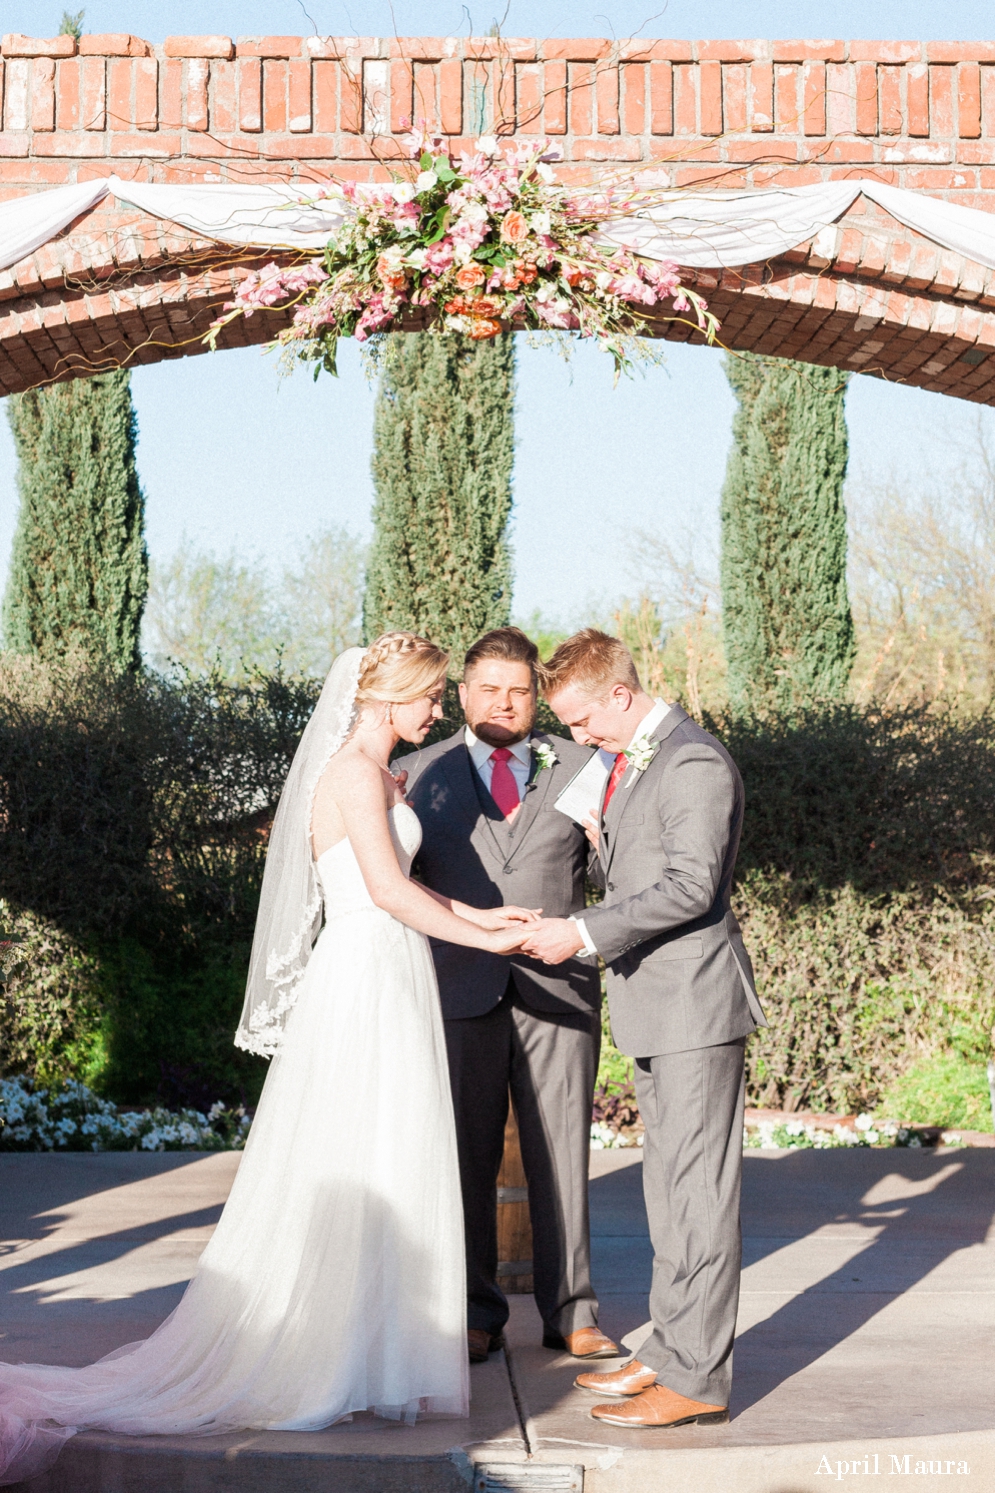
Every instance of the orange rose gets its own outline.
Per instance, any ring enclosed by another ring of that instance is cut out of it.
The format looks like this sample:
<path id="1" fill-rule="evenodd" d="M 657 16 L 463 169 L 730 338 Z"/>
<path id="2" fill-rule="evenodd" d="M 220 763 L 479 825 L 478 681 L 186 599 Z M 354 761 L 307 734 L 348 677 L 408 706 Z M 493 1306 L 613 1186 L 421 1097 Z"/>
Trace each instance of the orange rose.
<path id="1" fill-rule="evenodd" d="M 537 271 L 534 265 L 524 264 L 519 273 L 523 285 L 529 285 L 534 282 L 537 277 Z"/>
<path id="2" fill-rule="evenodd" d="M 577 269 L 571 269 L 564 274 L 564 278 L 569 286 L 574 287 L 578 285 L 582 278 L 582 272 Z"/>
<path id="3" fill-rule="evenodd" d="M 464 290 L 469 290 L 483 283 L 486 278 L 486 272 L 480 264 L 474 262 L 470 262 L 460 268 L 456 276 L 457 285 Z"/>
<path id="4" fill-rule="evenodd" d="M 471 314 L 481 317 L 490 318 L 499 317 L 504 309 L 502 300 L 497 297 L 481 296 L 474 299 L 470 305 Z"/>
<path id="5" fill-rule="evenodd" d="M 454 315 L 465 315 L 472 314 L 476 304 L 475 301 L 463 296 L 457 296 L 445 305 L 445 310 L 447 314 Z"/>
<path id="6" fill-rule="evenodd" d="M 377 275 L 383 285 L 387 288 L 395 291 L 403 289 L 406 283 L 406 277 L 403 270 L 389 260 L 385 255 L 381 255 L 377 262 Z"/>
<path id="7" fill-rule="evenodd" d="M 510 244 L 517 244 L 523 242 L 528 235 L 528 226 L 525 219 L 521 213 L 511 209 L 504 217 L 501 228 L 501 240 Z"/>
<path id="8" fill-rule="evenodd" d="M 502 330 L 500 322 L 482 317 L 476 317 L 471 319 L 471 324 L 467 335 L 473 340 L 484 340 L 492 338 L 500 334 Z"/>

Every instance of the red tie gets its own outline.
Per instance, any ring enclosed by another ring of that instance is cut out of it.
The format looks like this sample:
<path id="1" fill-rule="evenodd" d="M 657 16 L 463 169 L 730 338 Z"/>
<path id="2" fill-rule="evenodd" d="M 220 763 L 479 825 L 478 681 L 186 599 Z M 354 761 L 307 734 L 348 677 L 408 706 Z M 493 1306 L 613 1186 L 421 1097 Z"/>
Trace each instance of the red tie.
<path id="1" fill-rule="evenodd" d="M 615 762 L 608 781 L 604 798 L 602 810 L 602 815 L 606 814 L 608 806 L 618 784 L 625 772 L 627 765 L 627 760 L 624 751 L 616 755 Z"/>
<path id="2" fill-rule="evenodd" d="M 508 748 L 498 748 L 491 753 L 492 771 L 490 791 L 493 799 L 507 821 L 511 821 L 517 813 L 520 807 L 519 789 L 508 763 L 513 754 Z"/>

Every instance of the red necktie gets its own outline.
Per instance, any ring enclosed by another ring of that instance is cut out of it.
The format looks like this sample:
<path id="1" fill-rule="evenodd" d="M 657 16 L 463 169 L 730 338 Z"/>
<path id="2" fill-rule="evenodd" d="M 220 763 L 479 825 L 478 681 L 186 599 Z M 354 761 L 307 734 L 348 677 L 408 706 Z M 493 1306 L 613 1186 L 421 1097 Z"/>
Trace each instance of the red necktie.
<path id="1" fill-rule="evenodd" d="M 508 763 L 513 754 L 508 748 L 498 748 L 491 753 L 492 773 L 490 790 L 492 798 L 508 822 L 514 818 L 520 807 L 519 789 Z"/>
<path id="2" fill-rule="evenodd" d="M 614 766 L 608 780 L 602 808 L 602 815 L 606 814 L 608 806 L 618 784 L 625 772 L 627 765 L 627 760 L 624 751 L 616 755 Z"/>

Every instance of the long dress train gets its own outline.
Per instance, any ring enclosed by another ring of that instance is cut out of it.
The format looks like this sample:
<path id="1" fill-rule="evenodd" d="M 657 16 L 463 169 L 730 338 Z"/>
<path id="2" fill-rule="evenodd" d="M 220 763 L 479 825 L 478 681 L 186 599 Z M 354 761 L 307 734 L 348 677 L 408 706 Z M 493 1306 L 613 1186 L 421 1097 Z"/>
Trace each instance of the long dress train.
<path id="1" fill-rule="evenodd" d="M 453 1115 L 436 978 L 426 939 L 373 906 L 348 840 L 325 851 L 318 863 L 327 919 L 307 967 L 282 1047 L 274 1058 L 235 1182 L 221 1219 L 177 1308 L 153 1335 L 83 1368 L 0 1364 L 0 1483 L 15 1482 L 43 1468 L 77 1429 L 99 1429 L 130 1434 L 208 1434 L 234 1429 L 316 1429 L 363 1410 L 410 1421 L 418 1412 L 468 1413 L 463 1232 Z M 421 838 L 417 815 L 402 803 L 389 816 L 395 847 L 406 875 Z"/>

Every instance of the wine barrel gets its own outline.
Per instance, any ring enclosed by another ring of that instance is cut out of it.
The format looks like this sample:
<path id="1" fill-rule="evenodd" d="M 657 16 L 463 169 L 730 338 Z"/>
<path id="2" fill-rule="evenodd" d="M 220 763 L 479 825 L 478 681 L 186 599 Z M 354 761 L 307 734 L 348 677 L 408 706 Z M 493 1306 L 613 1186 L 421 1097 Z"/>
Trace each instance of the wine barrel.
<path id="1" fill-rule="evenodd" d="M 527 1196 L 526 1181 L 522 1162 L 517 1121 L 510 1101 L 504 1140 L 504 1151 L 497 1189 L 498 1283 L 505 1294 L 531 1294 L 533 1289 L 532 1232 Z"/>

